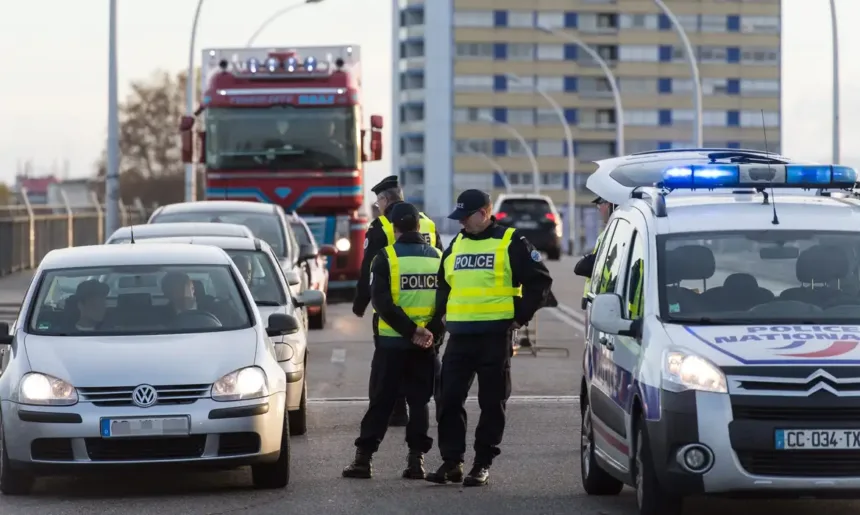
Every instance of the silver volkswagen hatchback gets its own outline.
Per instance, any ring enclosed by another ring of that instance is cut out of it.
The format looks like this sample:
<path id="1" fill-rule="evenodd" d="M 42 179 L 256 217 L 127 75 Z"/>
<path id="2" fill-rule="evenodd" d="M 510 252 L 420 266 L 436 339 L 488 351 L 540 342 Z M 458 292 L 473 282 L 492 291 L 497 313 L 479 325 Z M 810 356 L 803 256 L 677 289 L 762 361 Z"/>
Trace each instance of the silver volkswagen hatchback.
<path id="1" fill-rule="evenodd" d="M 36 475 L 121 466 L 194 464 L 215 467 L 251 465 L 254 486 L 261 488 L 281 488 L 289 484 L 290 448 L 286 374 L 279 365 L 272 339 L 298 333 L 301 324 L 291 315 L 276 313 L 263 320 L 250 291 L 230 257 L 219 247 L 181 244 L 132 244 L 73 248 L 51 251 L 43 260 L 26 295 L 14 334 L 8 335 L 8 325 L 0 326 L 0 342 L 5 348 L 0 379 L 0 493 L 28 494 Z M 217 314 L 196 304 L 193 285 L 201 282 L 211 288 L 220 307 Z M 76 282 L 73 295 L 64 298 L 58 291 Z"/>

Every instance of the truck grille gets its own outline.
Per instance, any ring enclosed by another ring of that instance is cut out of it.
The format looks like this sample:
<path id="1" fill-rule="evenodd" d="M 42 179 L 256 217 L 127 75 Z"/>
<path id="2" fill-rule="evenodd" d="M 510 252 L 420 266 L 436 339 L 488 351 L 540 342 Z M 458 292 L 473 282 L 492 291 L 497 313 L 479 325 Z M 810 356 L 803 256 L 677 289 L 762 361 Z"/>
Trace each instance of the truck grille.
<path id="1" fill-rule="evenodd" d="M 737 455 L 742 466 L 750 474 L 766 476 L 783 477 L 855 477 L 860 475 L 860 451 L 833 450 L 835 451 L 736 451 Z"/>
<path id="2" fill-rule="evenodd" d="M 77 388 L 82 401 L 91 403 L 96 406 L 105 407 L 132 406 L 132 393 L 136 386 L 122 386 L 118 387 L 97 387 Z M 154 386 L 157 392 L 157 401 L 155 405 L 170 405 L 191 404 L 202 398 L 208 397 L 210 384 L 195 384 L 193 385 L 172 385 Z"/>

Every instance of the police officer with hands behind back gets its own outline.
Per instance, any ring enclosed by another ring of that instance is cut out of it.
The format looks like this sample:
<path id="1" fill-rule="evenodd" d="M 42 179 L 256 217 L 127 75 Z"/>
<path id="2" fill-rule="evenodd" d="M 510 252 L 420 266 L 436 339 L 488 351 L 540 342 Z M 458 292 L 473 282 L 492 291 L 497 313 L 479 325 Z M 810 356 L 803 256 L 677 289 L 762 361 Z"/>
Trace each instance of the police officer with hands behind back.
<path id="1" fill-rule="evenodd" d="M 441 389 L 437 403 L 438 443 L 444 463 L 436 472 L 427 475 L 427 480 L 436 483 L 463 482 L 464 486 L 481 486 L 487 484 L 491 463 L 499 453 L 505 424 L 506 402 L 511 392 L 512 332 L 528 324 L 540 307 L 545 304 L 553 281 L 538 251 L 516 230 L 498 225 L 493 217 L 490 197 L 480 190 L 467 190 L 457 198 L 457 207 L 448 217 L 459 221 L 463 228 L 443 255 L 438 277 L 435 318 L 446 317 L 446 328 L 450 335 L 442 362 Z M 475 433 L 475 462 L 467 476 L 463 478 L 463 465 L 466 448 L 467 415 L 464 405 L 476 374 L 479 382 L 478 394 L 481 413 Z"/>
<path id="2" fill-rule="evenodd" d="M 433 317 L 436 301 L 437 274 L 440 267 L 442 252 L 426 243 L 418 231 L 420 214 L 412 204 L 400 202 L 387 212 L 395 231 L 397 242 L 379 251 L 372 264 L 370 283 L 372 304 L 376 312 L 373 318 L 375 349 L 371 366 L 369 407 L 361 423 L 360 437 L 354 442 L 357 449 L 354 461 L 343 470 L 343 477 L 368 478 L 372 476 L 372 456 L 378 449 L 386 433 L 389 419 L 400 394 L 405 393 L 410 415 L 405 431 L 409 452 L 403 477 L 409 479 L 425 479 L 424 454 L 431 449 L 433 441 L 429 436 L 429 402 L 433 393 L 436 373 L 434 340 L 445 331 L 441 320 Z"/>
<path id="3" fill-rule="evenodd" d="M 362 263 L 361 272 L 353 305 L 353 313 L 362 318 L 371 298 L 369 280 L 372 260 L 384 247 L 395 244 L 394 227 L 390 219 L 391 211 L 395 206 L 403 202 L 403 195 L 397 176 L 389 176 L 370 189 L 376 195 L 380 216 L 371 223 L 367 231 L 364 246 L 364 257 Z M 419 231 L 426 242 L 442 251 L 441 241 L 434 223 L 425 215 L 419 212 Z M 405 426 L 408 421 L 405 398 L 401 396 L 398 400 L 390 422 L 391 426 Z"/>

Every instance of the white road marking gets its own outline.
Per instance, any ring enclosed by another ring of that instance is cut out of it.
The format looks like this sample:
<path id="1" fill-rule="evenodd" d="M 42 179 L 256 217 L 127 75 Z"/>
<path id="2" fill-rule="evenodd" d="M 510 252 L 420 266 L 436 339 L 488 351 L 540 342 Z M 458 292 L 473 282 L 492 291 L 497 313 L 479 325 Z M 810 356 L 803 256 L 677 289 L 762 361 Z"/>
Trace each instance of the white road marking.
<path id="1" fill-rule="evenodd" d="M 578 403 L 580 399 L 579 395 L 558 396 L 523 395 L 521 396 L 511 396 L 507 402 L 517 404 L 540 403 Z M 367 397 L 341 397 L 339 398 L 309 398 L 307 402 L 310 404 L 331 404 L 354 405 L 364 405 L 368 403 Z M 467 398 L 467 402 L 472 403 L 478 402 L 477 396 L 471 396 Z"/>
<path id="2" fill-rule="evenodd" d="M 548 312 L 550 313 L 562 322 L 574 328 L 584 332 L 585 328 L 583 322 L 575 319 L 569 316 L 557 308 L 548 308 Z"/>
<path id="3" fill-rule="evenodd" d="M 336 348 L 332 350 L 331 363 L 344 363 L 346 359 L 346 349 Z"/>
<path id="4" fill-rule="evenodd" d="M 564 304 L 559 303 L 558 309 L 563 312 L 570 317 L 571 317 L 580 321 L 584 324 L 585 320 L 585 316 L 584 312 L 580 309 L 575 309 L 571 307 Z"/>

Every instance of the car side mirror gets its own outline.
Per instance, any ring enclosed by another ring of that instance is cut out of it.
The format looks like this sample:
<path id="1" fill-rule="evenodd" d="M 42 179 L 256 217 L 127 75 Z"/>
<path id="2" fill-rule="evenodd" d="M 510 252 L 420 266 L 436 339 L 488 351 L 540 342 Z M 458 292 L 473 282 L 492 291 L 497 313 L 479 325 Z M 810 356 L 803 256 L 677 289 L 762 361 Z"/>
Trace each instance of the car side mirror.
<path id="1" fill-rule="evenodd" d="M 297 272 L 293 270 L 285 271 L 285 275 L 290 286 L 296 286 L 301 284 L 301 280 Z"/>
<path id="2" fill-rule="evenodd" d="M 612 293 L 598 294 L 593 300 L 590 317 L 591 324 L 599 331 L 613 335 L 636 337 L 640 326 L 639 322 L 628 320 L 623 318 L 622 299 L 618 294 Z"/>
<path id="3" fill-rule="evenodd" d="M 299 257 L 299 261 L 306 261 L 315 259 L 320 253 L 315 249 L 313 245 L 306 244 L 300 246 Z"/>
<path id="4" fill-rule="evenodd" d="M 320 307 L 325 304 L 326 298 L 325 294 L 318 290 L 306 290 L 296 296 L 295 301 L 296 307 Z"/>
<path id="5" fill-rule="evenodd" d="M 326 256 L 335 256 L 338 252 L 335 246 L 328 244 L 323 244 L 319 249 L 319 254 Z"/>
<path id="6" fill-rule="evenodd" d="M 8 323 L 4 322 L 0 322 L 0 345 L 11 345 L 13 341 L 13 337 L 10 333 L 10 327 Z"/>
<path id="7" fill-rule="evenodd" d="M 297 333 L 299 330 L 299 323 L 295 317 L 281 313 L 276 313 L 269 316 L 266 330 L 268 337 L 273 337 L 289 335 Z"/>

